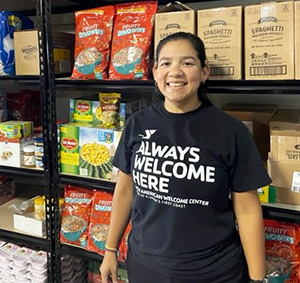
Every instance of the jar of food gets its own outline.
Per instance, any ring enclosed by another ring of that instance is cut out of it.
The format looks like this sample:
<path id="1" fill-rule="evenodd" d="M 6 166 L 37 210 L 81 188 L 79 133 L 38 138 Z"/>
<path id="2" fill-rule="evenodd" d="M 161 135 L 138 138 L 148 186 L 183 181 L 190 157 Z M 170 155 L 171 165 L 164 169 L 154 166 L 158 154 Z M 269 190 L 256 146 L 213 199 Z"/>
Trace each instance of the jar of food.
<path id="1" fill-rule="evenodd" d="M 28 167 L 31 168 L 35 167 L 35 147 L 32 145 L 28 146 L 25 146 L 23 149 L 23 163 L 24 167 Z"/>

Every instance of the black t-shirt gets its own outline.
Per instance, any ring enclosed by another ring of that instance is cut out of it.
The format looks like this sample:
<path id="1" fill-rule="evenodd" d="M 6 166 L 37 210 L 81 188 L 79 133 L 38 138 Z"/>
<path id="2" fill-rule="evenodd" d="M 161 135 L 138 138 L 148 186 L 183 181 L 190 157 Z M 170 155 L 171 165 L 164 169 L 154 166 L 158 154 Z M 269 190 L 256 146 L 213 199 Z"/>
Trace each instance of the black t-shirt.
<path id="1" fill-rule="evenodd" d="M 259 188 L 271 182 L 264 168 L 260 157 L 251 135 L 242 122 L 211 105 L 203 103 L 198 109 L 187 113 L 177 114 L 167 112 L 162 101 L 132 115 L 127 121 L 113 162 L 121 171 L 132 175 L 134 183 L 132 210 L 132 229 L 129 239 L 129 244 L 132 252 L 139 262 L 166 273 L 187 276 L 200 275 L 206 278 L 235 264 L 241 253 L 240 241 L 236 235 L 235 220 L 232 203 L 229 197 L 230 191 L 242 192 Z"/>

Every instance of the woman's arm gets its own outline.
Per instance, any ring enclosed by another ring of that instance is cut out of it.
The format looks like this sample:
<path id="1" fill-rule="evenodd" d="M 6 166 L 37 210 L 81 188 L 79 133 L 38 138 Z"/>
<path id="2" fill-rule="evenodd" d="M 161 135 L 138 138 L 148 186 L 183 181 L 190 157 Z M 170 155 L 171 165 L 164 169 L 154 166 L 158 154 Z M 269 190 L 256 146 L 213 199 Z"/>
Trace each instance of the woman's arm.
<path id="1" fill-rule="evenodd" d="M 110 223 L 106 246 L 113 248 L 117 248 L 127 226 L 129 222 L 130 218 L 132 202 L 133 183 L 131 175 L 119 171 L 119 179 L 116 185 L 113 198 L 112 210 Z M 116 253 L 110 252 L 106 252 L 102 263 L 100 269 L 102 280 L 103 283 L 107 283 L 110 276 L 112 278 L 113 282 L 117 282 L 117 268 L 118 264 L 117 260 Z"/>
<path id="2" fill-rule="evenodd" d="M 232 193 L 233 205 L 237 220 L 239 232 L 243 248 L 248 266 L 249 275 L 251 279 L 256 280 L 262 280 L 265 276 L 266 271 L 265 268 L 265 249 L 264 226 L 261 206 L 256 189 L 251 191 L 244 192 L 238 193 Z"/>

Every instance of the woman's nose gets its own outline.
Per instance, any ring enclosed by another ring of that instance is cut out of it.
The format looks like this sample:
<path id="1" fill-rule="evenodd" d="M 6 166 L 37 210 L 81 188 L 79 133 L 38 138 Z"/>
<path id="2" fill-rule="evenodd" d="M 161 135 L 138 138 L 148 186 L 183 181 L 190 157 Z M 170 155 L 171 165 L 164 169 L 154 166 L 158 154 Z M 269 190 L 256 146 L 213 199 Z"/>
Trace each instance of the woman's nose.
<path id="1" fill-rule="evenodd" d="M 180 64 L 172 64 L 170 70 L 170 74 L 173 75 L 177 76 L 178 75 L 182 75 L 183 72 Z"/>

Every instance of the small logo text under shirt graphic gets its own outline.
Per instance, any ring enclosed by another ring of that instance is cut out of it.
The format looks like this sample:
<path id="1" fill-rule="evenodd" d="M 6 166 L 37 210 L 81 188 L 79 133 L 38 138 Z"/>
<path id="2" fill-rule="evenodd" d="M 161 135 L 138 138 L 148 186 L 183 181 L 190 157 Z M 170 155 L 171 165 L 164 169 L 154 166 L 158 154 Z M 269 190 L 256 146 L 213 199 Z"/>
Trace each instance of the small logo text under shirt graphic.
<path id="1" fill-rule="evenodd" d="M 133 167 L 134 167 L 132 174 L 137 194 L 141 197 L 147 198 L 161 204 L 169 205 L 180 208 L 184 208 L 188 205 L 196 205 L 209 206 L 209 201 L 200 199 L 194 199 L 177 197 L 172 195 L 172 188 L 169 188 L 169 184 L 170 178 L 193 180 L 198 180 L 203 183 L 215 183 L 215 167 L 201 164 L 200 148 L 191 146 L 182 147 L 178 145 L 160 145 L 155 142 L 150 140 L 153 135 L 157 130 L 153 129 L 145 130 L 145 134 L 138 134 L 142 139 L 141 144 L 136 153 Z"/>

